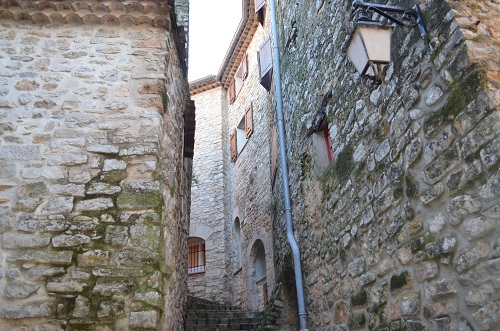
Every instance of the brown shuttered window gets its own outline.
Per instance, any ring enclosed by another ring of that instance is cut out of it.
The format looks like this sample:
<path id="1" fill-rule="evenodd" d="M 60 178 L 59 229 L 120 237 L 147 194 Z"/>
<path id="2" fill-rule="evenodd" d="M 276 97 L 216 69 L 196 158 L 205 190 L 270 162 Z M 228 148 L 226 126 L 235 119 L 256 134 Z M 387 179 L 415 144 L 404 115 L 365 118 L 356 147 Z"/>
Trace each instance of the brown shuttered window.
<path id="1" fill-rule="evenodd" d="M 266 0 L 255 0 L 255 10 L 258 20 L 263 27 L 264 25 L 265 19 L 265 15 L 266 7 L 265 9 Z"/>
<path id="2" fill-rule="evenodd" d="M 258 54 L 260 84 L 269 92 L 271 87 L 272 71 L 272 60 L 271 41 L 269 37 L 260 47 Z"/>
<path id="3" fill-rule="evenodd" d="M 277 171 L 277 127 L 273 126 L 272 132 L 271 143 L 271 181 L 272 187 L 274 187 Z"/>
<path id="4" fill-rule="evenodd" d="M 257 12 L 265 5 L 266 1 L 267 0 L 255 0 L 255 12 Z"/>
<path id="5" fill-rule="evenodd" d="M 248 138 L 252 135 L 253 131 L 252 111 L 252 106 L 250 104 L 250 107 L 246 110 L 245 117 L 245 128 L 246 138 Z"/>
<path id="6" fill-rule="evenodd" d="M 235 128 L 232 134 L 231 132 L 230 139 L 231 158 L 231 161 L 234 163 L 236 161 L 238 152 L 237 149 L 237 139 L 236 130 Z"/>
<path id="7" fill-rule="evenodd" d="M 230 104 L 232 104 L 235 100 L 236 94 L 235 87 L 235 83 L 234 78 L 232 78 L 231 83 L 229 87 L 230 100 Z"/>
<path id="8" fill-rule="evenodd" d="M 241 67 L 242 75 L 242 79 L 243 81 L 247 78 L 248 74 L 247 56 L 246 54 L 245 54 L 242 60 Z"/>

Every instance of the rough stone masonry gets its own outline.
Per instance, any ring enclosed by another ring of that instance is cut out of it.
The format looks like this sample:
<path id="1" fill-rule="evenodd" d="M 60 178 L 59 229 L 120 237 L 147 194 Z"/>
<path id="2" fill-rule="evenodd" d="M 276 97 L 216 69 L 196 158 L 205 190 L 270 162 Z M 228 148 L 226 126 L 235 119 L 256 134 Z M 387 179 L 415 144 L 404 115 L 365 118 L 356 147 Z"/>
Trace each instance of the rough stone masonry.
<path id="1" fill-rule="evenodd" d="M 183 157 L 184 107 L 188 92 L 178 36 L 167 1 L 33 1 L 11 2 L 1 1 L 0 7 L 0 330 L 181 330 L 186 289 L 185 240 L 189 210 L 189 182 L 185 178 L 191 162 Z"/>

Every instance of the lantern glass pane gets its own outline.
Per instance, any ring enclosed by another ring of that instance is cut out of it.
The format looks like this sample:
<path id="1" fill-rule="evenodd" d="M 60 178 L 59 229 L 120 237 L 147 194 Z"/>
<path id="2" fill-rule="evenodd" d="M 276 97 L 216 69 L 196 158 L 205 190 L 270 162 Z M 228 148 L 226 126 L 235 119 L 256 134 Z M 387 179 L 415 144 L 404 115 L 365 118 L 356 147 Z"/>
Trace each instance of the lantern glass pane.
<path id="1" fill-rule="evenodd" d="M 366 50 L 368 58 L 370 62 L 381 63 L 389 63 L 391 59 L 391 36 L 392 28 L 387 26 L 367 25 L 360 25 L 359 28 L 359 32 Z"/>
<path id="2" fill-rule="evenodd" d="M 351 37 L 351 39 L 348 48 L 347 53 L 351 61 L 354 65 L 356 69 L 359 73 L 363 74 L 363 72 L 367 66 L 369 61 L 363 41 L 359 30 L 359 26 L 358 26 Z"/>

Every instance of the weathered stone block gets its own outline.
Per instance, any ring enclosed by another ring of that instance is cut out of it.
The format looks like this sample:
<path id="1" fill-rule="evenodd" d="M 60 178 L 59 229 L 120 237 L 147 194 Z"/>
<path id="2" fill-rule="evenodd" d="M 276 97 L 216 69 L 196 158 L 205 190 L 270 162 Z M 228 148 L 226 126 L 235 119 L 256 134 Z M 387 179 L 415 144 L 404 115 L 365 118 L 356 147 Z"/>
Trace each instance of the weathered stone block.
<path id="1" fill-rule="evenodd" d="M 2 238 L 2 247 L 7 249 L 24 248 L 39 248 L 48 246 L 50 242 L 50 236 L 44 236 L 29 234 L 24 234 L 14 233 L 10 232 L 3 235 Z"/>
<path id="2" fill-rule="evenodd" d="M 420 200 L 425 204 L 427 204 L 433 201 L 437 198 L 443 193 L 444 189 L 444 184 L 440 182 L 439 182 L 426 191 L 421 195 Z"/>
<path id="3" fill-rule="evenodd" d="M 76 298 L 74 308 L 72 314 L 73 317 L 82 318 L 88 317 L 90 312 L 90 302 L 87 298 L 80 295 Z"/>
<path id="4" fill-rule="evenodd" d="M 135 209 L 139 210 L 144 209 L 152 209 L 156 208 L 161 205 L 162 201 L 161 195 L 153 193 L 147 192 L 137 192 L 125 191 L 118 196 L 117 203 L 119 209 L 129 210 L 133 210 Z"/>
<path id="5" fill-rule="evenodd" d="M 155 147 L 142 145 L 139 145 L 128 148 L 127 148 L 120 150 L 119 155 L 120 157 L 126 156 L 141 155 L 156 154 L 157 152 L 157 148 Z"/>
<path id="6" fill-rule="evenodd" d="M 61 275 L 65 273 L 65 269 L 62 267 L 44 267 L 34 266 L 36 267 L 32 267 L 26 272 L 26 276 L 29 280 L 34 281 L 46 279 L 46 278 Z"/>
<path id="7" fill-rule="evenodd" d="M 69 265 L 72 263 L 73 251 L 31 251 L 29 252 L 22 252 L 14 253 L 6 258 L 8 262 L 30 262 L 46 264 L 65 265 Z"/>
<path id="8" fill-rule="evenodd" d="M 87 151 L 96 153 L 107 154 L 118 154 L 119 150 L 119 148 L 118 146 L 110 145 L 92 145 L 90 146 L 86 147 Z"/>
<path id="9" fill-rule="evenodd" d="M 14 87 L 16 90 L 23 91 L 33 91 L 39 88 L 41 86 L 36 81 L 27 79 L 23 79 L 23 80 L 17 82 Z"/>
<path id="10" fill-rule="evenodd" d="M 450 193 L 454 193 L 464 187 L 468 183 L 472 181 L 476 178 L 482 173 L 481 163 L 479 160 L 475 160 L 471 163 L 467 163 L 461 167 L 461 169 L 451 174 L 447 182 L 447 186 Z"/>
<path id="11" fill-rule="evenodd" d="M 96 268 L 91 271 L 94 276 L 100 277 L 123 278 L 142 277 L 146 275 L 146 272 L 144 268 Z"/>
<path id="12" fill-rule="evenodd" d="M 91 183 L 86 193 L 90 195 L 97 194 L 112 195 L 121 192 L 121 187 L 119 186 L 112 185 L 107 183 L 99 182 L 95 182 Z"/>
<path id="13" fill-rule="evenodd" d="M 117 299 L 109 300 L 103 300 L 99 305 L 99 307 L 97 311 L 97 317 L 99 318 L 108 317 L 113 316 L 111 317 L 119 316 L 124 314 L 125 303 L 124 299 L 120 298 L 115 298 Z"/>
<path id="14" fill-rule="evenodd" d="M 55 304 L 50 301 L 37 301 L 24 304 L 7 304 L 0 307 L 0 315 L 2 318 L 9 319 L 36 318 L 37 317 L 47 317 L 51 316 L 54 312 Z"/>
<path id="15" fill-rule="evenodd" d="M 27 283 L 19 281 L 15 281 L 13 282 L 9 282 L 5 288 L 4 292 L 4 296 L 7 298 L 16 299 L 26 298 L 37 291 L 40 287 L 39 285 Z"/>
<path id="16" fill-rule="evenodd" d="M 364 272 L 365 266 L 365 261 L 363 257 L 357 257 L 359 258 L 355 258 L 352 262 L 349 263 L 348 270 L 348 271 L 352 278 L 353 277 L 357 276 Z"/>
<path id="17" fill-rule="evenodd" d="M 468 157 L 472 154 L 476 153 L 481 147 L 493 139 L 494 139 L 497 134 L 500 130 L 500 120 L 498 119 L 498 115 L 494 112 L 483 121 L 472 131 L 462 140 L 462 144 L 461 148 L 464 158 Z"/>
<path id="18" fill-rule="evenodd" d="M 497 326 L 500 321 L 500 300 L 496 300 L 488 303 L 486 305 L 474 313 L 473 312 L 473 316 L 476 321 L 481 328 L 481 330 L 493 330 L 494 327 Z"/>
<path id="19" fill-rule="evenodd" d="M 472 240 L 483 237 L 489 234 L 497 228 L 497 222 L 480 217 L 471 220 L 467 220 L 462 223 L 461 228 L 462 232 L 468 240 Z"/>
<path id="20" fill-rule="evenodd" d="M 453 294 L 457 293 L 457 288 L 456 290 L 457 285 L 455 280 L 447 278 L 440 280 L 433 283 L 428 286 L 425 291 L 427 297 L 434 299 L 437 297 L 447 295 Z"/>
<path id="21" fill-rule="evenodd" d="M 131 245 L 137 247 L 145 248 L 154 251 L 158 249 L 160 242 L 160 227 L 156 226 L 151 226 L 140 224 L 138 225 L 132 225 L 130 228 L 130 233 Z"/>
<path id="22" fill-rule="evenodd" d="M 153 291 L 154 292 L 139 293 L 135 293 L 133 297 L 133 300 L 138 301 L 160 308 L 162 308 L 164 303 L 163 297 L 160 293 Z"/>
<path id="23" fill-rule="evenodd" d="M 109 262 L 110 252 L 101 250 L 90 250 L 77 256 L 77 266 L 81 267 L 107 266 Z"/>
<path id="24" fill-rule="evenodd" d="M 58 167 L 44 167 L 42 168 L 25 168 L 21 170 L 21 174 L 22 178 L 27 179 L 36 179 L 40 178 L 53 179 L 64 179 L 65 175 L 62 169 Z"/>
<path id="25" fill-rule="evenodd" d="M 119 259 L 121 265 L 128 266 L 140 266 L 151 265 L 158 261 L 159 257 L 159 254 L 150 250 L 142 249 L 125 249 L 127 250 L 120 251 L 118 255 Z"/>
<path id="26" fill-rule="evenodd" d="M 127 164 L 125 161 L 113 159 L 108 159 L 104 161 L 104 164 L 103 171 L 124 170 L 127 168 Z"/>
<path id="27" fill-rule="evenodd" d="M 105 243 L 111 244 L 113 246 L 124 246 L 129 237 L 128 232 L 128 227 L 124 226 L 118 226 L 110 225 L 106 227 Z M 141 238 L 135 238 L 136 240 Z"/>
<path id="28" fill-rule="evenodd" d="M 94 199 L 84 200 L 77 203 L 75 207 L 75 210 L 80 212 L 83 211 L 96 211 L 107 210 L 108 208 L 112 208 L 115 206 L 114 205 L 113 201 L 109 198 L 96 198 Z"/>
<path id="29" fill-rule="evenodd" d="M 453 147 L 444 154 L 435 159 L 435 161 L 428 165 L 425 169 L 423 175 L 423 179 L 426 183 L 430 184 L 434 184 L 442 178 L 451 170 L 458 165 L 461 159 L 457 147 Z"/>
<path id="30" fill-rule="evenodd" d="M 71 235 L 61 234 L 63 235 L 59 235 L 52 238 L 52 245 L 55 247 L 73 247 L 78 246 L 89 243 L 91 238 L 87 236 L 82 234 L 77 234 Z"/>
<path id="31" fill-rule="evenodd" d="M 451 199 L 448 205 L 448 211 L 450 214 L 450 222 L 454 225 L 460 224 L 463 218 L 467 216 L 471 215 L 480 211 L 481 207 L 481 201 L 478 199 L 468 195 L 462 195 Z"/>
<path id="32" fill-rule="evenodd" d="M 475 246 L 468 248 L 459 253 L 453 262 L 453 264 L 457 272 L 461 273 L 466 270 L 475 265 L 481 260 L 486 259 L 490 252 L 490 246 L 484 243 L 480 243 Z"/>
<path id="33" fill-rule="evenodd" d="M 152 329 L 156 328 L 158 321 L 158 314 L 156 311 L 150 310 L 152 311 L 142 311 L 132 312 L 130 313 L 129 324 L 130 327 L 143 328 L 152 328 Z"/>
<path id="34" fill-rule="evenodd" d="M 130 280 L 119 280 L 113 281 L 98 279 L 96 284 L 92 292 L 95 295 L 110 296 L 117 295 L 122 295 L 126 293 L 129 293 L 135 289 L 136 285 L 134 281 Z"/>
<path id="35" fill-rule="evenodd" d="M 484 185 L 480 187 L 479 193 L 482 198 L 492 198 L 500 196 L 500 170 L 499 170 L 493 175 L 492 175 Z"/>
<path id="36" fill-rule="evenodd" d="M 490 143 L 481 150 L 480 155 L 484 165 L 489 169 L 492 168 L 498 163 L 500 154 L 500 137 L 498 137 Z"/>
<path id="37" fill-rule="evenodd" d="M 51 155 L 48 160 L 48 164 L 51 165 L 56 165 L 71 166 L 85 164 L 88 162 L 88 156 L 84 154 L 62 154 L 60 155 Z"/>
<path id="38" fill-rule="evenodd" d="M 409 316 L 418 314 L 420 310 L 420 298 L 419 293 L 413 292 L 409 292 L 411 293 L 404 294 L 401 299 L 400 308 L 400 314 L 403 316 Z"/>
<path id="39" fill-rule="evenodd" d="M 441 255 L 449 253 L 454 251 L 456 247 L 456 238 L 455 238 L 451 236 L 449 237 L 443 237 L 438 240 L 434 243 L 426 244 L 425 249 L 426 255 L 430 258 L 434 258 Z"/>
<path id="40" fill-rule="evenodd" d="M 77 147 L 81 147 L 85 146 L 85 138 L 64 138 L 60 139 L 56 139 L 52 141 L 51 140 L 50 146 L 52 150 L 67 150 L 70 146 Z"/>
<path id="41" fill-rule="evenodd" d="M 88 288 L 88 284 L 80 282 L 74 281 L 68 281 L 64 282 L 48 282 L 46 286 L 47 292 L 64 293 L 81 293 L 87 286 Z"/>
<path id="42" fill-rule="evenodd" d="M 40 160 L 40 146 L 20 145 L 4 145 L 0 147 L 0 159 L 5 159 L 15 161 L 25 161 Z"/>
<path id="43" fill-rule="evenodd" d="M 68 195 L 76 197 L 81 197 L 85 196 L 85 191 L 84 193 L 85 188 L 84 185 L 72 184 L 67 184 L 63 185 L 55 184 L 57 185 L 53 185 L 49 186 L 48 191 L 53 194 L 64 195 Z"/>
<path id="44" fill-rule="evenodd" d="M 447 127 L 439 136 L 429 142 L 425 147 L 423 157 L 426 165 L 433 161 L 438 155 L 449 149 L 452 144 L 454 140 L 455 136 L 451 131 L 451 127 Z"/>
<path id="45" fill-rule="evenodd" d="M 44 213 L 49 214 L 56 214 L 54 213 L 61 214 L 65 214 L 70 213 L 73 209 L 73 197 L 54 197 L 45 202 L 43 209 Z"/>

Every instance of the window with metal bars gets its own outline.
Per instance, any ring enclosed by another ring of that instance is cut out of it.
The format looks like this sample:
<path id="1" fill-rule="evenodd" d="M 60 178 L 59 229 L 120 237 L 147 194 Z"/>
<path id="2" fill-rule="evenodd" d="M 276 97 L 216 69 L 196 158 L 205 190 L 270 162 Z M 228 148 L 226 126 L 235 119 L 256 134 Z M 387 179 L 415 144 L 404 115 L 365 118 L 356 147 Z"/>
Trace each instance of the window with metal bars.
<path id="1" fill-rule="evenodd" d="M 205 256 L 205 241 L 200 238 L 190 238 L 188 245 L 188 274 L 202 273 L 205 272 L 205 265 L 206 261 Z"/>

